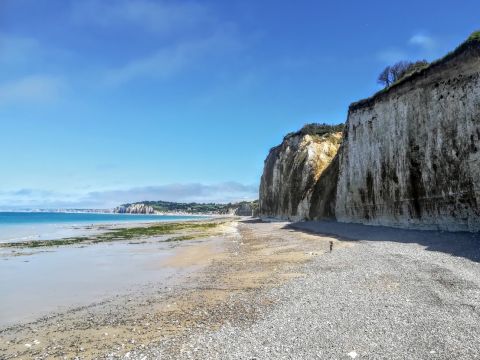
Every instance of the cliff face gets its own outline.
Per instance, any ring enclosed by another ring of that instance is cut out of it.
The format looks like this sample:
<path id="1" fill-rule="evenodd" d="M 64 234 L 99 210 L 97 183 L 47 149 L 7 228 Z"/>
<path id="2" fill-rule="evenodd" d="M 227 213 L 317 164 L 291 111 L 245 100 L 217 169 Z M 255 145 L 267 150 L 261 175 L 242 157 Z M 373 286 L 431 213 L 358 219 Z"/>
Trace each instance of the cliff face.
<path id="1" fill-rule="evenodd" d="M 153 207 L 146 205 L 142 203 L 137 203 L 135 204 L 130 204 L 126 206 L 120 206 L 114 209 L 114 213 L 121 213 L 140 214 L 154 214 L 156 213 Z"/>
<path id="2" fill-rule="evenodd" d="M 446 57 L 410 75 L 372 97 L 351 105 L 343 134 L 344 138 L 336 157 L 340 134 L 315 137 L 299 133 L 286 137 L 281 145 L 271 150 L 266 160 L 260 188 L 260 216 L 295 220 L 333 218 L 340 221 L 414 228 L 480 231 L 480 31 Z"/>
<path id="3" fill-rule="evenodd" d="M 333 216 L 337 170 L 334 169 L 336 162 L 331 163 L 336 154 L 341 141 L 341 132 L 334 132 L 321 135 L 299 133 L 286 136 L 282 144 L 272 149 L 265 161 L 265 166 L 260 185 L 259 214 L 264 217 L 272 217 L 295 220 L 307 219 L 313 217 L 317 218 Z M 331 201 L 322 201 L 327 198 Z M 316 197 L 312 201 L 312 195 Z"/>
<path id="4" fill-rule="evenodd" d="M 112 211 L 115 213 L 148 214 L 184 214 L 213 215 L 229 215 L 248 216 L 257 215 L 258 211 L 258 200 L 252 201 L 245 201 L 234 203 L 225 204 L 205 203 L 182 203 L 162 201 L 147 201 L 136 203 L 124 204 L 117 207 Z"/>
<path id="5" fill-rule="evenodd" d="M 340 171 L 336 200 L 336 215 L 339 221 L 435 229 L 480 231 L 480 45 L 467 46 L 394 87 L 370 99 L 354 104 L 350 107 L 345 138 L 339 156 Z"/>
<path id="6" fill-rule="evenodd" d="M 254 210 L 251 204 L 249 203 L 241 203 L 238 208 L 234 210 L 234 215 L 239 216 L 252 216 Z"/>

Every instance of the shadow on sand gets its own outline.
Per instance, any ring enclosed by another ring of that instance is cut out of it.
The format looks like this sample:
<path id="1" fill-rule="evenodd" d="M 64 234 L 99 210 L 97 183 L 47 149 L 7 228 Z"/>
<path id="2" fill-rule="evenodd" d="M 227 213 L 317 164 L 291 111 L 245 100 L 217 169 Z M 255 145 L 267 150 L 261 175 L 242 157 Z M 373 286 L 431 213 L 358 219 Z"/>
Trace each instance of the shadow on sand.
<path id="1" fill-rule="evenodd" d="M 246 219 L 242 219 L 241 222 L 246 223 L 253 224 L 258 223 L 262 223 L 266 222 L 264 221 L 259 218 L 250 218 Z"/>
<path id="2" fill-rule="evenodd" d="M 334 221 L 309 221 L 288 224 L 284 228 L 332 237 L 341 241 L 378 241 L 403 243 L 407 244 L 412 243 L 418 244 L 423 246 L 429 251 L 434 251 L 446 253 L 454 256 L 461 257 L 480 263 L 480 233 L 456 232 L 433 231 L 427 230 L 415 230 L 394 228 L 382 226 L 372 226 L 359 224 L 341 223 Z"/>

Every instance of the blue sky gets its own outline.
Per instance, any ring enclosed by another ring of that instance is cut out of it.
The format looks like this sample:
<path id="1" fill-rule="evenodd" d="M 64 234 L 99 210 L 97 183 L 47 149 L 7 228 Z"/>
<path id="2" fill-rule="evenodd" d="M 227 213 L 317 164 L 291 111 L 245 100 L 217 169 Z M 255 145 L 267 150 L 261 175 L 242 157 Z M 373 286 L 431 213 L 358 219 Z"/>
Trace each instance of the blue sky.
<path id="1" fill-rule="evenodd" d="M 280 142 L 283 136 L 309 122 L 339 123 L 345 121 L 348 105 L 377 91 L 376 77 L 384 66 L 398 60 L 435 59 L 452 49 L 479 27 L 480 2 L 474 0 L 450 1 L 328 1 L 211 0 L 197 1 L 114 0 L 0 0 L 0 138 L 0 208 L 40 207 L 110 207 L 119 203 L 149 199 L 188 201 L 227 201 L 255 198 L 264 160 L 269 149 Z"/>

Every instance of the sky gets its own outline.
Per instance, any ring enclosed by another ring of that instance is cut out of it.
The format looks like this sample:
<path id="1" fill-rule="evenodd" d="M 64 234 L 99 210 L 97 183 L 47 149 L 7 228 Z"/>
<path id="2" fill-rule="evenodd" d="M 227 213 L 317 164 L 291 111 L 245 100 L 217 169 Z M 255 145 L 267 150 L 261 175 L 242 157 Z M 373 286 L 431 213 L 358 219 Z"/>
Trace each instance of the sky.
<path id="1" fill-rule="evenodd" d="M 381 88 L 376 82 L 379 72 L 387 65 L 400 60 L 436 59 L 454 48 L 480 26 L 478 0 L 405 0 L 401 2 L 328 0 L 324 1 L 222 0 L 183 1 L 155 0 L 0 0 L 0 119 L 0 208 L 108 208 L 122 203 L 146 200 L 225 202 L 256 198 L 264 160 L 270 148 L 280 143 L 284 135 L 312 122 L 335 124 L 345 122 L 349 103 L 370 96 Z"/>

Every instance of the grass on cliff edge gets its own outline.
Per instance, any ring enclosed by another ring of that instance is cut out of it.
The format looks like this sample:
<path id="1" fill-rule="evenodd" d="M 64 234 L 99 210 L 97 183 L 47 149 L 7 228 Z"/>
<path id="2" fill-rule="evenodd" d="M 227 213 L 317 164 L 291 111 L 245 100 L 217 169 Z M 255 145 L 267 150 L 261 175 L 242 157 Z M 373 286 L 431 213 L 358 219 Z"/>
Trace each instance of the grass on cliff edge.
<path id="1" fill-rule="evenodd" d="M 21 242 L 0 243 L 0 247 L 9 248 L 29 248 L 50 247 L 88 243 L 92 244 L 106 242 L 129 240 L 137 238 L 149 237 L 172 234 L 181 230 L 190 231 L 204 231 L 212 229 L 222 224 L 222 222 L 186 223 L 172 223 L 158 224 L 146 227 L 126 228 L 117 229 L 101 234 L 90 237 L 77 237 L 52 240 L 44 240 Z M 169 239 L 166 241 L 176 241 L 193 239 L 201 235 L 205 236 L 205 233 L 199 234 L 184 235 L 174 238 Z"/>
<path id="2" fill-rule="evenodd" d="M 467 42 L 480 42 L 480 31 L 475 31 L 477 32 L 473 32 L 467 40 Z"/>
<path id="3" fill-rule="evenodd" d="M 474 46 L 480 46 L 480 30 L 474 32 L 462 43 L 454 50 L 450 52 L 441 58 L 436 60 L 425 66 L 414 71 L 403 77 L 389 86 L 382 89 L 370 97 L 365 99 L 360 100 L 351 104 L 350 106 L 350 110 L 357 107 L 373 101 L 378 97 L 388 92 L 392 89 L 397 87 L 402 84 L 407 82 L 414 77 L 426 71 L 431 68 L 440 64 L 446 61 L 465 49 Z"/>
<path id="4" fill-rule="evenodd" d="M 410 77 L 425 70 L 426 69 L 436 65 L 448 59 L 464 49 L 465 48 L 480 42 L 480 31 L 475 31 L 462 43 L 454 50 L 448 53 L 444 56 L 417 70 L 400 79 L 397 83 L 392 84 L 390 88 L 398 83 L 402 83 Z"/>
<path id="5" fill-rule="evenodd" d="M 321 136 L 332 134 L 339 132 L 343 132 L 345 124 L 341 123 L 342 124 L 332 125 L 324 123 L 311 123 L 303 126 L 300 130 L 296 132 L 292 132 L 286 135 L 285 138 L 286 139 L 290 137 L 299 135 L 304 136 L 304 135 Z"/>

